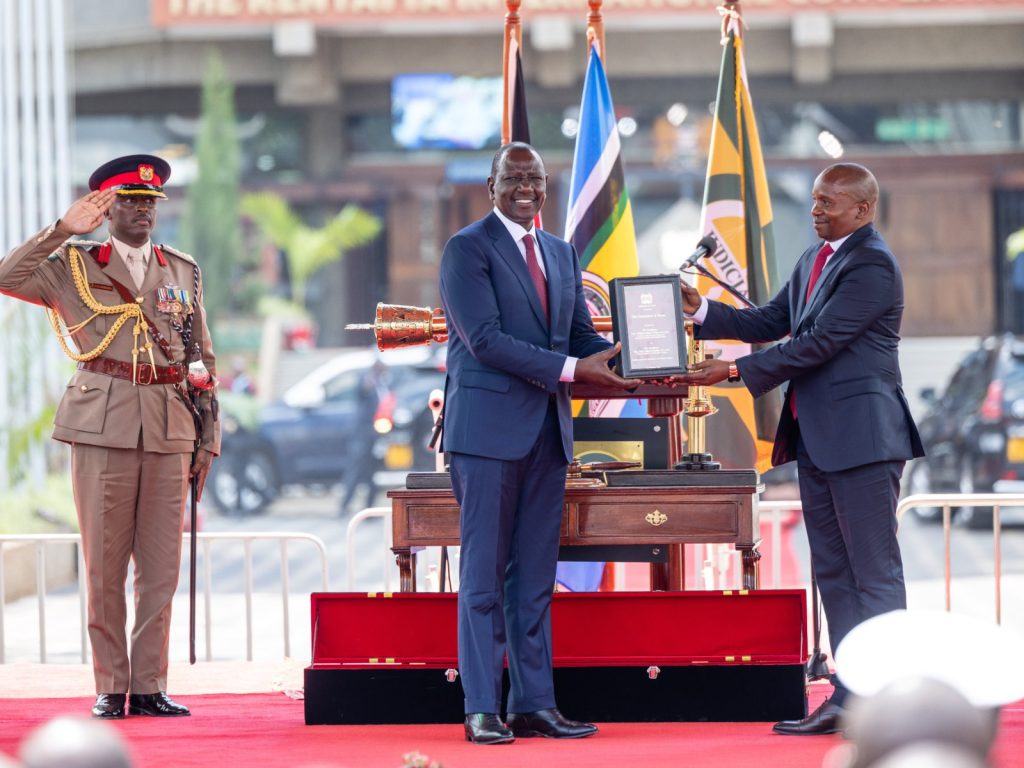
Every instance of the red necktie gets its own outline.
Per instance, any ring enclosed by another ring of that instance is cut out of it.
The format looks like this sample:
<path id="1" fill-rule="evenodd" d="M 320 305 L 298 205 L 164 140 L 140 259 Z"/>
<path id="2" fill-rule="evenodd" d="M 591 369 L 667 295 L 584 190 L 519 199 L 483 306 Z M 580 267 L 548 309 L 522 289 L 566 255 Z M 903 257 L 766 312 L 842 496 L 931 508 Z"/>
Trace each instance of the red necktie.
<path id="1" fill-rule="evenodd" d="M 535 288 L 539 297 L 546 321 L 550 322 L 547 291 L 547 283 L 539 262 L 534 243 L 534 237 L 530 234 L 526 234 L 523 239 L 525 249 L 527 266 Z"/>
<path id="2" fill-rule="evenodd" d="M 826 242 L 819 251 L 814 262 L 809 280 L 805 299 L 805 303 L 809 300 L 814 287 L 819 278 L 827 259 L 833 252 L 832 246 Z"/>
<path id="3" fill-rule="evenodd" d="M 818 280 L 828 257 L 834 252 L 830 244 L 825 243 L 819 251 L 814 262 L 808 284 L 805 300 L 805 304 L 809 302 L 812 291 Z M 797 419 L 797 409 L 795 396 L 795 392 L 791 394 L 789 402 L 791 412 L 794 419 Z"/>

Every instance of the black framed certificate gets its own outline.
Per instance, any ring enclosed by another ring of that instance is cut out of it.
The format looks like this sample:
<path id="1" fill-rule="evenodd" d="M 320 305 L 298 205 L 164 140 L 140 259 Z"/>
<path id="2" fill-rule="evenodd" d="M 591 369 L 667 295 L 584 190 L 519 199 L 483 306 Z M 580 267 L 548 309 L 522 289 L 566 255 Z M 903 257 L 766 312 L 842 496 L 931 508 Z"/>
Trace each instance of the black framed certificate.
<path id="1" fill-rule="evenodd" d="M 685 374 L 687 363 L 686 339 L 684 329 L 684 318 L 679 278 L 675 274 L 618 278 L 611 280 L 611 310 L 614 339 L 622 344 L 617 368 L 623 377 L 656 377 Z"/>

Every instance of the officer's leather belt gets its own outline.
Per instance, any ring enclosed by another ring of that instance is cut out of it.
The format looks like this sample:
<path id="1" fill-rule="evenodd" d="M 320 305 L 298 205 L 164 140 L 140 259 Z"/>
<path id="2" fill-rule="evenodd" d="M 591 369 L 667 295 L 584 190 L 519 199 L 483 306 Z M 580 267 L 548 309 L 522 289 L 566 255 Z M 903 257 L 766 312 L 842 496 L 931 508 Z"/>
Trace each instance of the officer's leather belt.
<path id="1" fill-rule="evenodd" d="M 185 379 L 185 366 L 180 363 L 169 367 L 157 366 L 140 362 L 136 367 L 136 383 L 145 385 L 150 384 L 177 384 Z M 101 357 L 90 360 L 79 362 L 77 367 L 81 370 L 85 370 L 129 381 L 133 380 L 133 367 L 132 363 Z"/>

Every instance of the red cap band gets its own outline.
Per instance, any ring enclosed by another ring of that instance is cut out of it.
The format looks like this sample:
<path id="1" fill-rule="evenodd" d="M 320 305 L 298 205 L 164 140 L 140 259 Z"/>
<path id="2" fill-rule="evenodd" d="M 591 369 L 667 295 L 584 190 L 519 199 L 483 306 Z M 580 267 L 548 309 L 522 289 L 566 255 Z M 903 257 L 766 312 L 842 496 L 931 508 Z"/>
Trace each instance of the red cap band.
<path id="1" fill-rule="evenodd" d="M 99 189 L 101 190 L 126 184 L 144 184 L 162 188 L 162 179 L 156 175 L 151 166 L 142 166 L 134 171 L 115 175 L 105 180 L 100 184 Z M 144 168 L 149 170 L 146 174 L 149 178 L 143 178 L 141 171 Z"/>

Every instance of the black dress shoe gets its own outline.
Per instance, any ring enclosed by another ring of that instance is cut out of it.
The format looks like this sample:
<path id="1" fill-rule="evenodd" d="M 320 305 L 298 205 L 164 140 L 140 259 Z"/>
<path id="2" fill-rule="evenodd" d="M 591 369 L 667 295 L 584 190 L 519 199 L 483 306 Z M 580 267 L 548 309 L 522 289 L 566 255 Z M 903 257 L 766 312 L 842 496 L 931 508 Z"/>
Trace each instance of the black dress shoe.
<path id="1" fill-rule="evenodd" d="M 128 714 L 165 717 L 187 716 L 191 714 L 188 708 L 173 701 L 163 692 L 148 694 L 129 694 L 129 701 Z"/>
<path id="2" fill-rule="evenodd" d="M 125 715 L 125 702 L 126 698 L 125 694 L 112 694 L 102 693 L 97 695 L 96 701 L 91 711 L 93 717 L 109 719 L 122 719 Z"/>
<path id="3" fill-rule="evenodd" d="M 843 708 L 833 704 L 830 700 L 826 700 L 815 711 L 805 718 L 798 720 L 787 720 L 776 723 L 773 727 L 774 732 L 786 735 L 819 735 L 839 733 L 843 731 L 841 723 L 844 712 Z"/>
<path id="4" fill-rule="evenodd" d="M 570 720 L 564 717 L 556 707 L 529 713 L 508 713 L 508 725 L 515 736 L 520 737 L 542 736 L 552 738 L 580 738 L 592 735 L 598 731 L 597 727 L 591 724 Z"/>
<path id="5" fill-rule="evenodd" d="M 514 735 L 505 723 L 501 721 L 497 714 L 487 713 L 474 713 L 465 715 L 464 728 L 467 741 L 478 744 L 502 744 L 514 742 Z"/>

